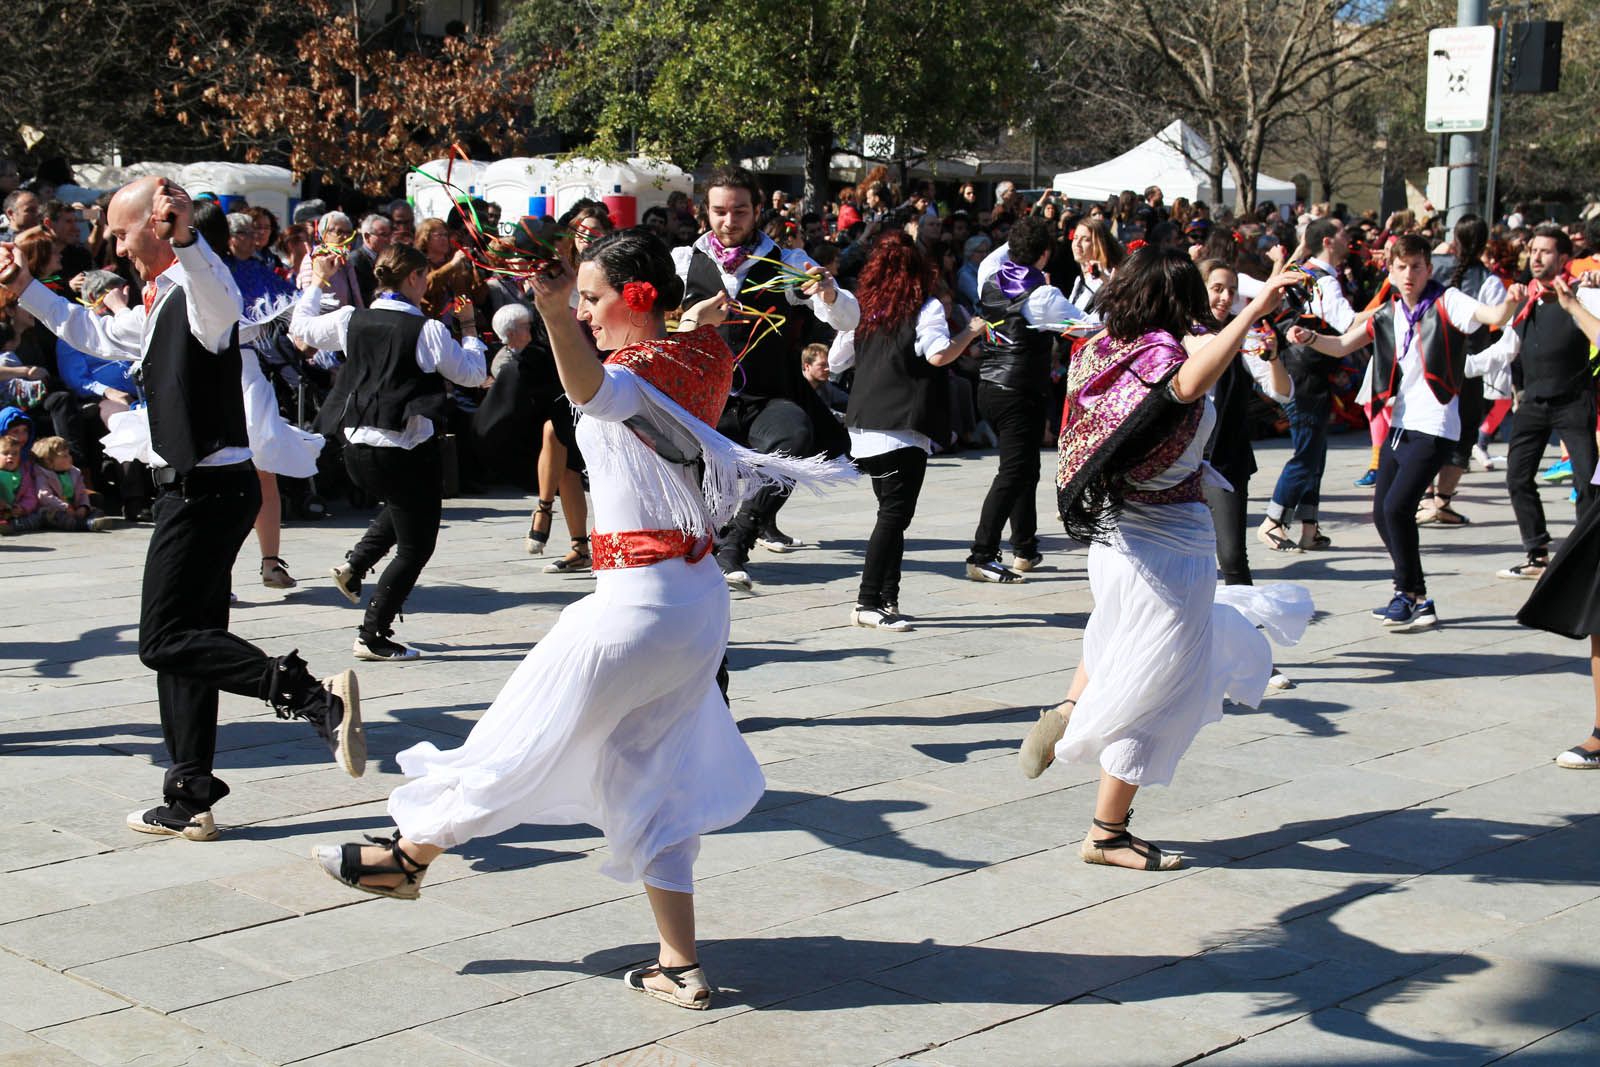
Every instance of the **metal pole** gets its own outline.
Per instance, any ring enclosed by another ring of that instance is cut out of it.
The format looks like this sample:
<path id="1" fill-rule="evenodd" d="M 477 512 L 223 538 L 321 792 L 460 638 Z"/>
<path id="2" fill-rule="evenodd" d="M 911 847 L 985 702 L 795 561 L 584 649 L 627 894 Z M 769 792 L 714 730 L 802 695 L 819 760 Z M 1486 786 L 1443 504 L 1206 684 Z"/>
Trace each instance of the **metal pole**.
<path id="1" fill-rule="evenodd" d="M 1463 216 L 1471 212 L 1478 205 L 1478 169 L 1481 135 L 1477 133 L 1459 133 L 1449 135 L 1449 170 L 1446 223 L 1452 227 Z M 1458 0 L 1458 26 L 1478 26 L 1488 23 L 1487 0 Z"/>
<path id="2" fill-rule="evenodd" d="M 1505 77 L 1505 63 L 1510 27 L 1507 7 L 1496 8 L 1498 15 L 1496 56 L 1493 85 L 1493 111 L 1483 213 L 1482 217 L 1491 224 L 1496 217 L 1496 191 Z"/>

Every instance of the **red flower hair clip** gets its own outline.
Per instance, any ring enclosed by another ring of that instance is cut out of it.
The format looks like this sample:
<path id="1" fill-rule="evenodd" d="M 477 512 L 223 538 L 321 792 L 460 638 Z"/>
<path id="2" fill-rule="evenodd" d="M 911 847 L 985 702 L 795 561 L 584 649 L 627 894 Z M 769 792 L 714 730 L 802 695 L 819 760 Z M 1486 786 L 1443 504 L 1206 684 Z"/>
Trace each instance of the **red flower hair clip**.
<path id="1" fill-rule="evenodd" d="M 653 284 L 643 281 L 630 281 L 623 286 L 622 294 L 625 304 L 632 310 L 638 312 L 649 312 L 653 310 L 658 291 Z"/>
<path id="2" fill-rule="evenodd" d="M 1135 239 L 1128 242 L 1127 250 L 1131 252 L 1136 251 L 1146 246 L 1146 242 L 1141 239 Z"/>

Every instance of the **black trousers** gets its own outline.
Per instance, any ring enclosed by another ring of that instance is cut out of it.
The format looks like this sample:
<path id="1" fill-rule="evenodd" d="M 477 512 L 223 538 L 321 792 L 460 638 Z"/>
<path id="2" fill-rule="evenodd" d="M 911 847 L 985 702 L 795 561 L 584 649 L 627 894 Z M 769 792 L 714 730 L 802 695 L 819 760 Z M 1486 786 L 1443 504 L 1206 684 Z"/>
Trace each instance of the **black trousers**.
<path id="1" fill-rule="evenodd" d="M 1535 479 L 1541 459 L 1552 432 L 1558 435 L 1567 448 L 1573 467 L 1572 484 L 1578 494 L 1577 508 L 1580 519 L 1594 502 L 1597 490 L 1590 483 L 1596 468 L 1596 401 L 1592 391 L 1563 403 L 1555 404 L 1525 398 L 1517 409 L 1507 455 L 1507 487 L 1524 549 L 1531 553 L 1542 550 L 1551 540 Z"/>
<path id="2" fill-rule="evenodd" d="M 921 448 L 910 447 L 858 460 L 857 467 L 869 477 L 878 502 L 877 520 L 867 546 L 857 602 L 862 607 L 881 608 L 888 604 L 898 604 L 905 533 L 913 517 L 926 473 L 928 456 Z"/>
<path id="3" fill-rule="evenodd" d="M 716 427 L 723 435 L 760 453 L 784 452 L 794 456 L 810 456 L 815 450 L 815 435 L 810 416 L 800 405 L 790 400 L 731 397 Z M 745 501 L 727 528 L 720 535 L 721 551 L 736 555 L 739 562 L 743 562 L 763 529 L 775 522 L 776 515 L 788 498 L 790 489 L 777 486 L 767 486 Z"/>
<path id="4" fill-rule="evenodd" d="M 351 444 L 343 450 L 348 473 L 356 486 L 383 502 L 380 510 L 347 558 L 358 576 L 366 575 L 392 547 L 396 553 L 381 575 L 365 611 L 361 632 L 367 635 L 386 635 L 436 547 L 442 510 L 442 473 L 440 449 L 437 438 L 430 438 L 413 449 Z"/>
<path id="5" fill-rule="evenodd" d="M 1484 395 L 1482 377 L 1468 377 L 1463 380 L 1458 395 L 1458 410 L 1461 427 L 1460 433 L 1454 445 L 1448 464 L 1466 470 L 1470 468 L 1472 451 L 1477 442 L 1478 429 L 1487 411 Z"/>
<path id="6" fill-rule="evenodd" d="M 1230 491 L 1208 486 L 1204 488 L 1205 500 L 1211 511 L 1215 528 L 1216 548 L 1219 569 L 1225 585 L 1249 585 L 1253 584 L 1246 548 L 1246 537 L 1248 498 L 1248 481 L 1241 479 L 1233 482 L 1235 489 Z"/>
<path id="7" fill-rule="evenodd" d="M 979 383 L 978 408 L 996 434 L 999 444 L 999 465 L 982 507 L 968 561 L 983 562 L 998 557 L 1002 528 L 1009 520 L 1012 550 L 1017 556 L 1030 557 L 1038 553 L 1036 495 L 1040 474 L 1040 452 L 1045 423 L 1045 398 L 1032 391 L 1005 389 L 986 381 Z"/>
<path id="8" fill-rule="evenodd" d="M 230 791 L 214 774 L 219 691 L 266 699 L 271 691 L 273 660 L 259 649 L 228 631 L 231 568 L 262 503 L 256 471 L 247 467 L 212 473 L 198 467 L 182 484 L 161 490 L 153 506 L 155 524 L 148 547 L 142 589 L 139 641 L 140 661 L 156 672 L 161 724 L 170 762 L 163 789 L 166 802 L 192 814 L 207 810 Z"/>
<path id="9" fill-rule="evenodd" d="M 1422 568 L 1416 512 L 1424 492 L 1450 457 L 1455 444 L 1453 440 L 1408 430 L 1396 430 L 1391 432 L 1381 451 L 1374 489 L 1373 516 L 1381 539 L 1389 553 L 1394 567 L 1393 582 L 1397 591 L 1423 596 L 1427 590 Z"/>

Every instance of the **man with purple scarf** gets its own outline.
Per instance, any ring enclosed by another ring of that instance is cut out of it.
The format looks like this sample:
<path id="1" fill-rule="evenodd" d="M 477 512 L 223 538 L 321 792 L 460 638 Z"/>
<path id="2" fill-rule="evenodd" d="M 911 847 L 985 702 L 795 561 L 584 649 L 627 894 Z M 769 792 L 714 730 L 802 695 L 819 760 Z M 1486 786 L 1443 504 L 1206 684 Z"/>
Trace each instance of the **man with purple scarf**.
<path id="1" fill-rule="evenodd" d="M 1010 232 L 1007 254 L 980 287 L 978 313 L 989 326 L 978 348 L 981 362 L 978 407 L 999 438 L 998 469 L 983 504 L 965 570 L 972 581 L 1014 583 L 1043 562 L 1038 550 L 1036 496 L 1040 472 L 1040 451 L 1049 399 L 1052 348 L 1063 324 L 1084 317 L 1042 273 L 1053 251 L 1050 224 L 1030 215 L 1016 221 Z M 1000 541 L 1003 527 L 1009 521 L 1013 556 L 1011 567 L 1000 562 Z"/>
<path id="2" fill-rule="evenodd" d="M 1371 343 L 1374 351 L 1371 371 L 1374 406 L 1394 400 L 1390 435 L 1381 450 L 1374 491 L 1373 520 L 1394 564 L 1394 595 L 1388 604 L 1371 612 L 1392 632 L 1413 632 L 1432 628 L 1438 621 L 1433 600 L 1427 597 L 1420 553 L 1416 512 L 1422 496 L 1449 457 L 1460 434 L 1459 390 L 1468 370 L 1465 336 L 1485 325 L 1496 329 L 1509 320 L 1526 293 L 1520 284 L 1511 287 L 1504 303 L 1492 307 L 1432 280 L 1431 250 L 1426 240 L 1410 234 L 1399 237 L 1388 252 L 1391 303 L 1339 336 L 1318 335 L 1298 325 L 1288 329 L 1290 343 L 1310 346 L 1323 355 L 1339 358 Z"/>
<path id="3" fill-rule="evenodd" d="M 803 376 L 795 311 L 800 307 L 837 332 L 855 329 L 861 313 L 855 296 L 839 287 L 831 275 L 799 249 L 781 249 L 757 227 L 757 212 L 764 199 L 756 177 L 741 167 L 714 172 L 707 186 L 707 212 L 711 228 L 692 245 L 673 249 L 674 264 L 685 288 L 684 307 L 690 307 L 721 290 L 738 303 L 728 321 L 717 329 L 737 358 L 733 390 L 716 428 L 721 434 L 756 451 L 802 457 L 821 452 L 831 457 L 848 451 L 848 439 L 840 425 Z M 749 591 L 752 584 L 747 568 L 750 550 L 757 544 L 774 552 L 786 552 L 799 545 L 776 527 L 776 515 L 788 496 L 788 489 L 773 484 L 747 499 L 726 530 L 719 532 L 717 560 L 730 587 Z"/>

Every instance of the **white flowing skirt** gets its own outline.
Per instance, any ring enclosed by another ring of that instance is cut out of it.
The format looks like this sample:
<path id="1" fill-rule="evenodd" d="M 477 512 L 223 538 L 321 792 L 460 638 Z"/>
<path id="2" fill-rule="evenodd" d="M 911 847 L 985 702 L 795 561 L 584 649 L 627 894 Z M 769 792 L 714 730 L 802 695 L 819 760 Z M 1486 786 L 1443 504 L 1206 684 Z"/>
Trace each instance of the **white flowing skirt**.
<path id="1" fill-rule="evenodd" d="M 1170 783 L 1178 762 L 1202 727 L 1221 718 L 1223 698 L 1252 707 L 1260 703 L 1272 671 L 1272 655 L 1261 625 L 1282 645 L 1299 641 L 1313 610 L 1305 587 L 1287 583 L 1218 587 L 1213 523 L 1204 504 L 1129 506 L 1121 517 L 1113 545 L 1093 544 L 1087 561 L 1094 606 L 1083 636 L 1083 660 L 1090 679 L 1069 718 L 1067 731 L 1055 749 L 1057 760 L 1098 764 L 1116 778 L 1140 786 Z"/>
<path id="2" fill-rule="evenodd" d="M 679 558 L 648 567 L 599 572 L 595 593 L 567 607 L 544 639 L 530 652 L 460 747 L 446 753 L 425 742 L 398 754 L 401 771 L 414 779 L 392 792 L 387 810 L 409 839 L 448 848 L 522 824 L 590 824 L 604 832 L 609 856 L 602 871 L 624 882 L 640 881 L 653 858 L 694 837 L 735 823 L 752 809 L 764 790 L 764 778 L 718 690 L 715 679 L 729 636 L 729 596 L 719 568 L 710 556 L 692 565 Z"/>

